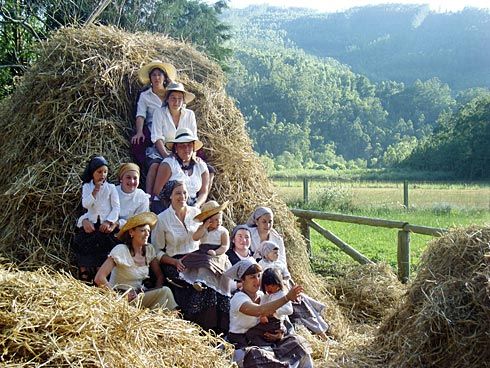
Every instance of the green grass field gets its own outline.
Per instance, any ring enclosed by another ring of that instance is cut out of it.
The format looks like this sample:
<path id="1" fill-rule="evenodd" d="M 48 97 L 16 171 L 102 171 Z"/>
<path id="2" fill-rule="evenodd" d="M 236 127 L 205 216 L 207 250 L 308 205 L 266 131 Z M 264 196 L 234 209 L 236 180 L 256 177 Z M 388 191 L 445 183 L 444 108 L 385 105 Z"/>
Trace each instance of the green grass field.
<path id="1" fill-rule="evenodd" d="M 306 208 L 324 211 L 401 221 L 416 225 L 444 228 L 466 226 L 474 224 L 490 226 L 490 185 L 451 183 L 417 183 L 409 185 L 409 210 L 403 207 L 403 182 L 336 182 L 314 181 L 309 183 L 309 204 L 303 205 L 303 189 L 301 181 L 275 180 L 276 192 L 293 208 Z M 321 226 L 329 230 L 372 260 L 386 262 L 396 269 L 397 263 L 397 229 L 390 229 L 330 221 L 317 220 Z M 311 229 L 312 249 L 312 264 L 317 271 L 326 275 L 334 275 L 345 265 L 356 263 L 352 259 L 315 231 Z M 411 270 L 416 271 L 419 258 L 428 243 L 434 237 L 411 233 Z"/>

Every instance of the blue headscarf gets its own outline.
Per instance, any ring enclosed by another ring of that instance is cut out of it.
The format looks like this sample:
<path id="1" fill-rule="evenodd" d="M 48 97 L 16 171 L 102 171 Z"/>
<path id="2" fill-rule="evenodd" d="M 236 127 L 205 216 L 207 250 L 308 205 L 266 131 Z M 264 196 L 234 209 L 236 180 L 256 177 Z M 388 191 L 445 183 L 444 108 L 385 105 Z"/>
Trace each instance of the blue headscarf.
<path id="1" fill-rule="evenodd" d="M 82 178 L 83 183 L 89 183 L 93 178 L 93 174 L 96 170 L 102 166 L 106 166 L 108 167 L 109 165 L 106 159 L 102 156 L 95 156 L 88 162 L 86 167 L 83 173 L 81 178 Z"/>

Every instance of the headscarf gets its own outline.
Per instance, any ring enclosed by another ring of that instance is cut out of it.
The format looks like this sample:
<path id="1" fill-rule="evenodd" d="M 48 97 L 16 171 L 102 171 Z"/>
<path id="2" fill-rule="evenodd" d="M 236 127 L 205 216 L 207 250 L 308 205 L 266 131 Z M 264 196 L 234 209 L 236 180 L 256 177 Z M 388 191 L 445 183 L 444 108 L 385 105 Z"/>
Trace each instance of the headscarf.
<path id="1" fill-rule="evenodd" d="M 268 207 L 258 207 L 251 215 L 248 219 L 246 223 L 249 227 L 256 227 L 256 220 L 262 216 L 266 214 L 268 214 L 273 215 L 273 214 L 272 210 Z"/>
<path id="2" fill-rule="evenodd" d="M 264 258 L 269 254 L 269 253 L 275 249 L 279 249 L 278 245 L 275 243 L 271 241 L 263 241 L 260 245 L 259 249 L 259 253 L 263 259 Z"/>
<path id="3" fill-rule="evenodd" d="M 121 180 L 125 173 L 129 171 L 136 171 L 140 176 L 140 169 L 138 165 L 133 163 L 122 163 L 120 167 L 118 172 L 118 176 L 119 180 Z"/>
<path id="4" fill-rule="evenodd" d="M 170 198 L 173 191 L 175 187 L 179 186 L 184 184 L 184 182 L 179 180 L 169 180 L 164 186 L 159 196 L 160 200 L 163 201 L 170 202 L 171 200 Z"/>
<path id="5" fill-rule="evenodd" d="M 223 273 L 223 275 L 230 278 L 234 280 L 241 280 L 246 271 L 253 265 L 258 264 L 254 261 L 247 259 L 244 260 L 241 260 L 235 264 L 230 268 Z"/>
<path id="6" fill-rule="evenodd" d="M 83 183 L 89 183 L 93 178 L 93 173 L 99 168 L 103 166 L 107 166 L 108 167 L 109 165 L 106 159 L 102 156 L 96 156 L 91 159 L 90 160 L 87 164 L 81 178 L 82 178 Z"/>

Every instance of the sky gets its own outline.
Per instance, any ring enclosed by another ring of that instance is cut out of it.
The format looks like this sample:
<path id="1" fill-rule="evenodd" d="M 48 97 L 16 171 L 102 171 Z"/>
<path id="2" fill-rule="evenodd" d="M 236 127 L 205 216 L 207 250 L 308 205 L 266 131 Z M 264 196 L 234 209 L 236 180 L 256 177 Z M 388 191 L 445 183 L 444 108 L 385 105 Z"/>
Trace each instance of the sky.
<path id="1" fill-rule="evenodd" d="M 431 10 L 439 12 L 452 11 L 457 11 L 461 10 L 465 7 L 490 8 L 490 1 L 486 0 L 423 0 L 419 1 L 411 0 L 400 0 L 396 1 L 378 0 L 344 0 L 340 1 L 336 0 L 303 0 L 299 1 L 295 0 L 229 0 L 229 6 L 233 8 L 241 8 L 252 5 L 268 3 L 270 5 L 284 7 L 303 7 L 316 9 L 322 12 L 329 12 L 342 11 L 354 7 L 370 5 L 376 5 L 388 3 L 421 4 L 429 3 Z"/>

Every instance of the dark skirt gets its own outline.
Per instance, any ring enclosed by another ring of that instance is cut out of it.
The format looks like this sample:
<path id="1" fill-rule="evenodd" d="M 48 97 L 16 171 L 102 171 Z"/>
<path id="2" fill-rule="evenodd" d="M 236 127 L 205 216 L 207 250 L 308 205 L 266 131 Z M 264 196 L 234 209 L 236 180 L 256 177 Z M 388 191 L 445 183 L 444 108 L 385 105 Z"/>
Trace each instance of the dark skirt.
<path id="1" fill-rule="evenodd" d="M 86 233 L 83 228 L 79 228 L 77 233 L 75 235 L 73 243 L 73 250 L 76 256 L 78 267 L 100 267 L 105 261 L 108 255 L 112 249 L 118 242 L 114 235 L 118 232 L 118 228 L 111 233 L 103 233 L 99 231 L 100 224 L 98 221 L 95 225 L 95 231 L 91 233 Z"/>
<path id="2" fill-rule="evenodd" d="M 275 333 L 277 330 L 281 330 L 285 335 L 286 329 L 283 322 L 276 318 L 272 317 L 268 317 L 269 322 L 265 323 L 260 323 L 253 327 L 248 330 L 245 334 L 249 345 L 260 346 L 270 346 L 271 342 L 266 340 L 264 337 L 265 332 Z"/>
<path id="3" fill-rule="evenodd" d="M 219 256 L 211 256 L 207 254 L 207 250 L 214 250 L 218 249 L 222 245 L 218 244 L 201 244 L 198 250 L 195 251 L 186 255 L 182 258 L 182 262 L 186 267 L 191 268 L 199 268 L 203 267 L 208 269 L 216 275 L 222 275 L 231 265 L 229 261 L 227 256 L 223 254 Z"/>
<path id="4" fill-rule="evenodd" d="M 171 289 L 174 295 L 175 299 L 181 310 L 184 318 L 199 325 L 204 329 L 210 329 L 220 333 L 227 333 L 229 326 L 229 320 L 230 298 L 219 293 L 211 288 L 207 288 L 199 292 L 179 277 L 179 273 L 175 267 L 171 265 L 165 264 L 161 268 L 166 279 L 170 281 L 168 285 Z M 173 258 L 181 259 L 183 255 L 178 255 Z"/>

